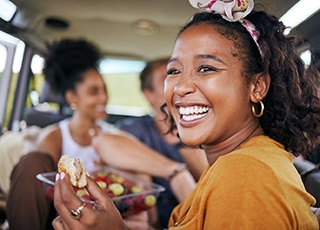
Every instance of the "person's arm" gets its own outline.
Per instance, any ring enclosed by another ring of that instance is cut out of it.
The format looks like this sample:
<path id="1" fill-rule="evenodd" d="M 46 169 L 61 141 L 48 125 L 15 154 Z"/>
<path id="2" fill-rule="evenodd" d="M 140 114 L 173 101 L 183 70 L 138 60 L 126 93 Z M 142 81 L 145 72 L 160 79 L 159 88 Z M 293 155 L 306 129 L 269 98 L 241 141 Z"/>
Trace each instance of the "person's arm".
<path id="1" fill-rule="evenodd" d="M 128 135 L 101 134 L 93 138 L 93 145 L 101 156 L 102 160 L 112 166 L 117 168 L 146 174 L 157 177 L 165 178 L 181 165 L 180 163 L 171 160 L 159 154 L 136 139 Z M 195 181 L 189 170 L 183 170 L 178 173 L 169 181 L 174 194 L 181 203 L 189 193 L 195 186 Z"/>
<path id="2" fill-rule="evenodd" d="M 47 153 L 52 157 L 56 165 L 61 156 L 62 146 L 62 139 L 60 130 L 58 126 L 55 125 L 45 129 L 39 136 L 37 140 L 37 146 L 38 150 L 42 152 Z"/>

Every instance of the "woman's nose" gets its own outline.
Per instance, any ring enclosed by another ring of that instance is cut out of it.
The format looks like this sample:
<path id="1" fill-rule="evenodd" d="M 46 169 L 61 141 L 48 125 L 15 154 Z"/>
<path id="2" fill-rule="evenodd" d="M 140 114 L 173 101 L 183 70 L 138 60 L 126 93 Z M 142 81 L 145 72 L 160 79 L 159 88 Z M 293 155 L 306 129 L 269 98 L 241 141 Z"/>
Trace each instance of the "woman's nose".
<path id="1" fill-rule="evenodd" d="M 107 93 L 104 93 L 100 94 L 100 100 L 106 103 L 107 103 L 108 99 L 108 94 Z"/>
<path id="2" fill-rule="evenodd" d="M 196 87 L 195 86 L 191 78 L 192 77 L 185 76 L 183 77 L 181 77 L 177 83 L 174 88 L 174 93 L 180 96 L 181 97 L 186 96 L 184 95 L 190 94 L 194 92 Z"/>

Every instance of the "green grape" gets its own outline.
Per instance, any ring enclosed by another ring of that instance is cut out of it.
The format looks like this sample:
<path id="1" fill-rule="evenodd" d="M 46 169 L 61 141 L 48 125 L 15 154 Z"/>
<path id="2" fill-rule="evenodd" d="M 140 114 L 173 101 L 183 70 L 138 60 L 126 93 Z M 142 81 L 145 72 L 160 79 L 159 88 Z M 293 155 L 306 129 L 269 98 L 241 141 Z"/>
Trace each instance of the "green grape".
<path id="1" fill-rule="evenodd" d="M 137 193 L 141 192 L 141 188 L 137 186 L 135 186 L 135 185 L 131 187 L 131 192 L 136 194 Z"/>
<path id="2" fill-rule="evenodd" d="M 145 197 L 145 201 L 144 199 L 145 204 L 151 207 L 155 205 L 156 203 L 156 197 L 153 195 L 148 195 Z"/>
<path id="3" fill-rule="evenodd" d="M 124 188 L 121 184 L 117 183 L 112 183 L 114 184 L 110 184 L 108 187 L 108 189 L 112 191 L 116 196 L 118 196 L 122 194 L 123 194 L 124 190 Z"/>
<path id="4" fill-rule="evenodd" d="M 98 181 L 97 183 L 101 189 L 105 189 L 107 186 L 107 184 L 103 181 Z"/>

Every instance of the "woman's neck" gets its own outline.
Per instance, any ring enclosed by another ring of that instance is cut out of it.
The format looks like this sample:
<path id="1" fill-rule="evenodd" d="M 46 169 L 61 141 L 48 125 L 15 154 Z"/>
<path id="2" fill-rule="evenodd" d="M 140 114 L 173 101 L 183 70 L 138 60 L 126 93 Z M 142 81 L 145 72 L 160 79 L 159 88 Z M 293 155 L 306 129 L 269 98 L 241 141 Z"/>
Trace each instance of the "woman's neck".
<path id="1" fill-rule="evenodd" d="M 75 114 L 70 118 L 69 123 L 69 128 L 71 135 L 75 142 L 76 142 L 81 145 L 85 146 L 86 145 L 90 145 L 91 143 L 91 137 L 89 134 L 89 130 L 93 128 L 96 129 L 97 127 L 96 121 L 95 120 L 85 119 L 79 115 Z"/>
<path id="2" fill-rule="evenodd" d="M 260 135 L 264 135 L 264 132 L 260 124 L 255 123 L 251 123 L 224 141 L 217 144 L 209 145 L 204 145 L 201 147 L 205 150 L 209 164 L 212 165 L 219 157 L 227 154 L 239 148 L 241 144 L 242 144 L 248 140 L 252 137 Z"/>

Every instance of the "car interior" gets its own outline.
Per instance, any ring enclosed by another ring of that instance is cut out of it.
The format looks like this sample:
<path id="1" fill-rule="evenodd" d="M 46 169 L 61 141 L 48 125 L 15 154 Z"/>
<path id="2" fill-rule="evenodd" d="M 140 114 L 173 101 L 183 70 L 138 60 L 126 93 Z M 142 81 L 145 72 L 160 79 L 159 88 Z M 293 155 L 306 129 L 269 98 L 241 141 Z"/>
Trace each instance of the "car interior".
<path id="1" fill-rule="evenodd" d="M 12 15 L 6 20 L 1 17 L 0 28 L 3 32 L 13 36 L 23 41 L 25 45 L 24 60 L 25 68 L 32 63 L 34 55 L 42 56 L 46 51 L 47 44 L 65 37 L 84 38 L 96 43 L 106 58 L 119 60 L 131 60 L 145 62 L 153 59 L 170 55 L 176 35 L 180 28 L 196 10 L 190 6 L 189 2 L 185 0 L 177 0 L 151 1 L 143 0 L 138 2 L 128 1 L 108 1 L 94 0 L 89 3 L 83 0 L 77 1 L 49 1 L 31 0 L 27 3 L 22 0 L 3 1 L 12 3 Z M 297 0 L 283 1 L 274 1 L 256 0 L 255 5 L 256 10 L 264 9 L 282 19 L 289 28 L 289 33 L 297 34 L 303 38 L 304 42 L 296 44 L 302 55 L 307 56 L 307 64 L 311 62 L 315 63 L 319 61 L 320 43 L 319 45 L 320 34 L 319 27 L 320 15 L 318 1 L 311 1 L 304 6 Z M 20 86 L 22 92 L 16 92 L 13 109 L 8 119 L 6 129 L 14 129 L 20 121 L 25 119 L 28 125 L 36 125 L 35 120 L 39 121 L 39 126 L 44 126 L 39 119 L 34 119 L 35 113 L 35 108 L 25 109 L 26 94 L 30 94 L 30 89 L 24 89 Z M 66 109 L 66 103 L 55 97 L 48 97 L 51 93 L 47 92 L 46 84 L 42 84 L 38 90 L 40 101 L 37 103 L 53 102 L 59 105 L 58 114 L 51 114 L 59 119 L 69 115 L 70 110 Z M 113 111 L 112 108 L 109 112 L 112 122 L 117 121 L 117 116 L 131 116 L 125 112 Z M 30 76 L 34 75 L 32 68 L 28 68 L 30 73 L 20 73 L 20 82 L 29 82 Z M 4 115 L 0 115 L 0 124 L 4 128 Z M 293 10 L 293 18 L 284 14 Z M 3 76 L 2 81 L 10 81 L 10 77 Z M 312 11 L 306 9 L 306 5 L 313 5 Z M 5 99 L 7 90 L 3 90 L 1 96 Z M 2 110 L 6 110 L 4 101 L 0 105 Z M 310 12 L 307 16 L 302 15 L 305 11 Z M 301 18 L 299 23 L 296 14 Z M 51 124 L 49 120 L 54 118 L 48 118 L 48 124 Z M 123 66 L 119 68 L 121 73 Z M 44 115 L 50 116 L 50 112 Z M 43 115 L 41 110 L 39 116 Z M 2 88 L 6 84 L 2 83 Z M 51 98 L 55 98 L 52 102 Z"/>
<path id="2" fill-rule="evenodd" d="M 83 38 L 94 42 L 102 50 L 104 61 L 100 68 L 106 76 L 111 100 L 107 107 L 109 123 L 114 123 L 120 119 L 135 116 L 140 116 L 152 113 L 139 90 L 138 81 L 138 76 L 147 61 L 158 58 L 170 56 L 179 29 L 196 11 L 187 0 L 141 0 L 137 1 L 127 0 L 118 1 L 104 0 L 57 0 L 53 1 L 43 0 L 0 0 L 0 135 L 10 131 L 19 132 L 30 126 L 46 127 L 72 115 L 72 111 L 62 96 L 53 93 L 43 79 L 42 70 L 43 56 L 46 52 L 47 45 L 62 38 Z M 255 0 L 255 10 L 263 9 L 281 19 L 288 28 L 287 33 L 296 35 L 304 41 L 295 43 L 306 65 L 316 64 L 320 71 L 320 0 Z M 0 204 L 1 218 L 5 218 L 5 203 L 2 197 Z M 123 102 L 114 98 L 128 98 L 132 100 Z M 117 88 L 120 83 L 122 88 Z"/>

